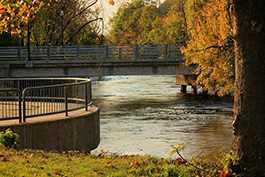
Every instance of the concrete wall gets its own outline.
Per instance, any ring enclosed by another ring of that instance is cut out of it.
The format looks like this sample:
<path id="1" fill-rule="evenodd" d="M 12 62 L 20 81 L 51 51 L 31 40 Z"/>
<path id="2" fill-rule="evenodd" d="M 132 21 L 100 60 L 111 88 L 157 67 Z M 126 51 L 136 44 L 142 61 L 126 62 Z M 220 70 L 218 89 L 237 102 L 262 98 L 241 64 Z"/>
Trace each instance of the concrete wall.
<path id="1" fill-rule="evenodd" d="M 33 61 L 27 62 L 17 61 L 12 63 L 10 62 L 1 68 L 2 72 L 0 72 L 0 77 L 76 77 L 99 76 L 122 75 L 179 75 L 177 74 L 187 75 L 192 74 L 196 66 L 187 67 L 183 65 L 183 61 L 164 61 L 162 60 L 154 61 L 123 61 L 110 62 L 104 61 L 100 62 L 82 61 Z M 1 62 L 0 66 L 1 67 Z"/>
<path id="2" fill-rule="evenodd" d="M 86 113 L 76 117 L 66 118 L 59 119 L 46 121 L 31 123 L 25 123 L 6 126 L 0 126 L 0 131 L 4 131 L 8 128 L 12 128 L 12 131 L 19 134 L 19 148 L 25 149 L 26 148 L 31 149 L 54 150 L 62 151 L 75 150 L 89 152 L 94 149 L 99 145 L 100 139 L 100 119 L 99 110 L 97 107 L 94 111 Z"/>

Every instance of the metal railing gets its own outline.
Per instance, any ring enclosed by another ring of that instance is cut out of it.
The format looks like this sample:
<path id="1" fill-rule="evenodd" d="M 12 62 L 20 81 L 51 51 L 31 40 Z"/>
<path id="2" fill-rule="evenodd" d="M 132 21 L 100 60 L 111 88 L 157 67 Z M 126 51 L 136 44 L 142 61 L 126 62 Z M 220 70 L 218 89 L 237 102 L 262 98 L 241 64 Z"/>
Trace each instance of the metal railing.
<path id="1" fill-rule="evenodd" d="M 19 119 L 19 122 L 26 122 L 27 118 L 45 115 L 47 115 L 65 112 L 65 116 L 68 116 L 68 112 L 71 111 L 84 108 L 87 112 L 88 106 L 92 104 L 91 82 L 90 79 L 72 78 L 8 78 L 6 79 L 0 79 L 0 120 Z"/>
<path id="2" fill-rule="evenodd" d="M 19 119 L 20 124 L 22 122 L 21 105 L 21 93 L 19 89 L 15 88 L 5 89 L 1 89 L 0 87 L 0 120 L 17 119 Z"/>
<path id="3" fill-rule="evenodd" d="M 41 46 L 31 47 L 30 51 L 32 60 L 125 60 L 123 59 L 132 60 L 136 60 L 161 59 L 174 60 L 178 59 L 182 59 L 183 55 L 181 53 L 180 48 L 184 45 L 180 44 L 138 44 L 134 45 L 101 45 L 79 46 Z M 0 61 L 9 61 L 26 60 L 28 57 L 28 51 L 27 47 L 0 47 Z"/>

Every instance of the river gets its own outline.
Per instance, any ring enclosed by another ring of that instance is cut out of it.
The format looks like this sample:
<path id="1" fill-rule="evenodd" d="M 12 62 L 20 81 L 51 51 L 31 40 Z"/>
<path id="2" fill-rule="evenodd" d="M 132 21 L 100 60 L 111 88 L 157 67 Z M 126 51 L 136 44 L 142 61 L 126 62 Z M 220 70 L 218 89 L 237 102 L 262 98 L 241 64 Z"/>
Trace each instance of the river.
<path id="1" fill-rule="evenodd" d="M 183 142 L 188 147 L 181 152 L 184 157 L 188 159 L 193 155 L 198 156 L 207 154 L 210 157 L 218 156 L 220 151 L 230 149 L 232 142 L 232 128 L 231 126 L 233 114 L 233 98 L 229 97 L 221 98 L 210 96 L 207 98 L 202 95 L 195 96 L 191 94 L 184 94 L 180 92 L 180 86 L 175 84 L 175 76 L 112 76 L 106 77 L 101 81 L 96 81 L 92 84 L 93 92 L 93 103 L 100 108 L 101 116 L 100 118 L 101 140 L 99 147 L 91 153 L 98 153 L 102 147 L 107 152 L 123 155 L 127 154 L 132 155 L 150 155 L 160 157 L 170 157 L 169 152 L 172 150 L 170 145 L 177 145 Z"/>

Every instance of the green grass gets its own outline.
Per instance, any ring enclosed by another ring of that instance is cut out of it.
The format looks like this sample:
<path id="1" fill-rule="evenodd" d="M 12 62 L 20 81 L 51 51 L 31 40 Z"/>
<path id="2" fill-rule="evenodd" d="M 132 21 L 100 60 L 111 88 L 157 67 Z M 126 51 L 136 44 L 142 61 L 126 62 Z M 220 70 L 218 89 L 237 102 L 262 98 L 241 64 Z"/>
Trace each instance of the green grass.
<path id="1" fill-rule="evenodd" d="M 200 160 L 200 162 L 192 161 L 185 162 L 179 159 L 178 160 L 158 158 L 147 156 L 120 156 L 108 154 L 103 151 L 98 155 L 91 155 L 83 153 L 70 151 L 71 152 L 54 153 L 37 150 L 17 150 L 0 146 L 0 176 L 55 176 L 115 176 L 119 177 L 142 176 L 166 176 L 170 177 L 185 176 L 220 176 L 220 170 L 223 168 L 218 164 Z"/>

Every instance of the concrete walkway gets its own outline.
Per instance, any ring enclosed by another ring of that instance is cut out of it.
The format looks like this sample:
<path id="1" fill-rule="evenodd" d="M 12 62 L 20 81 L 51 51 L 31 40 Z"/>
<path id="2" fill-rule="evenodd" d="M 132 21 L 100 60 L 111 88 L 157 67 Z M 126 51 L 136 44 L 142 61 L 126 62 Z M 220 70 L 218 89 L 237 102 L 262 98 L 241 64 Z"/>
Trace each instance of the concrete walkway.
<path id="1" fill-rule="evenodd" d="M 19 121 L 18 119 L 6 120 L 1 120 L 0 118 L 0 127 L 12 126 L 15 125 L 24 124 L 39 123 L 43 122 L 52 121 L 63 119 L 67 119 L 77 117 L 94 112 L 95 112 L 99 109 L 97 107 L 93 106 L 88 106 L 88 111 L 85 111 L 85 108 L 79 109 L 80 110 L 70 111 L 68 112 L 68 116 L 65 116 L 65 113 L 60 113 L 48 115 L 42 116 L 33 117 L 29 118 L 26 118 L 26 123 L 19 123 Z M 0 114 L 2 113 L 3 109 L 4 108 L 0 106 Z M 16 108 L 12 108 L 10 109 L 17 110 L 17 108 Z"/>

